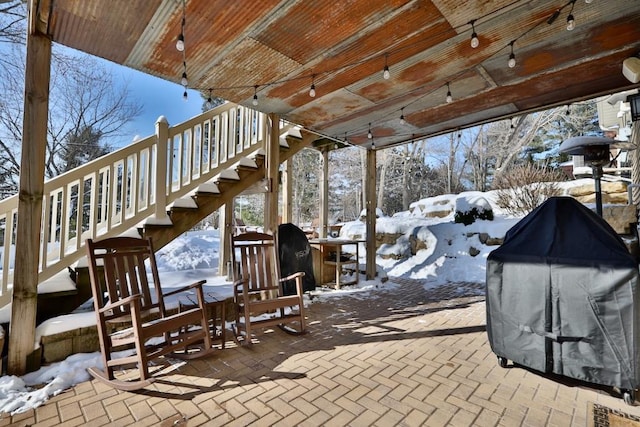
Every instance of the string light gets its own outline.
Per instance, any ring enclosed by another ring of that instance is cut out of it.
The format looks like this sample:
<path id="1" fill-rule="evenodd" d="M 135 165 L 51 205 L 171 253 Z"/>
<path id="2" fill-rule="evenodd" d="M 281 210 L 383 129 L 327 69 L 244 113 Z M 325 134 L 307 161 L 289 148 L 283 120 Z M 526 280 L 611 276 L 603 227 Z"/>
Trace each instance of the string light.
<path id="1" fill-rule="evenodd" d="M 575 22 L 573 14 L 573 10 L 575 5 L 575 0 L 571 0 L 571 8 L 568 16 L 567 17 L 567 25 L 566 27 L 568 31 L 572 31 L 575 27 Z"/>
<path id="2" fill-rule="evenodd" d="M 315 78 L 315 73 L 312 77 L 312 83 L 309 92 L 309 96 L 313 98 L 316 96 L 315 83 L 314 84 Z"/>
<path id="3" fill-rule="evenodd" d="M 472 30 L 471 41 L 470 43 L 472 48 L 476 49 L 479 45 L 479 40 L 477 34 L 475 30 L 475 24 L 476 20 L 474 19 L 468 23 L 472 26 Z"/>
<path id="4" fill-rule="evenodd" d="M 183 52 L 185 47 L 184 42 L 184 30 L 186 18 L 186 14 L 185 9 L 186 9 L 185 0 L 183 0 L 183 13 L 181 25 L 181 31 L 177 39 L 176 44 L 176 48 L 179 52 Z"/>
<path id="5" fill-rule="evenodd" d="M 186 88 L 185 89 L 183 93 L 183 99 L 185 102 L 188 101 L 188 94 Z"/>
<path id="6" fill-rule="evenodd" d="M 212 101 L 212 89 L 209 89 L 209 95 L 205 105 L 207 109 L 211 109 L 213 104 Z"/>
<path id="7" fill-rule="evenodd" d="M 402 107 L 401 110 L 400 122 L 402 125 L 406 124 L 405 118 L 404 115 L 404 107 Z"/>
<path id="8" fill-rule="evenodd" d="M 188 82 L 186 70 L 186 63 L 184 63 L 184 70 L 182 74 L 181 83 L 185 88 L 188 86 Z"/>
<path id="9" fill-rule="evenodd" d="M 386 81 L 387 80 L 390 78 L 390 71 L 388 65 L 388 54 L 385 54 L 385 63 L 383 73 L 383 77 Z"/>
<path id="10" fill-rule="evenodd" d="M 516 40 L 514 40 L 510 42 L 510 53 L 508 61 L 508 67 L 510 68 L 514 68 L 516 65 L 516 61 L 514 52 L 513 48 L 515 41 Z"/>
<path id="11" fill-rule="evenodd" d="M 183 33 L 180 33 L 177 39 L 176 45 L 176 49 L 181 52 L 184 50 L 184 37 Z"/>
<path id="12" fill-rule="evenodd" d="M 565 113 L 567 116 L 571 114 L 570 105 L 567 105 L 567 109 Z"/>
<path id="13" fill-rule="evenodd" d="M 515 67 L 516 63 L 513 45 L 518 40 L 546 21 L 542 20 L 517 37 L 509 43 L 510 51 L 508 66 L 511 68 Z M 569 2 L 562 7 L 555 10 L 546 20 L 549 25 L 556 21 L 560 15 L 562 10 L 571 3 L 571 12 L 573 10 L 576 0 L 569 0 Z M 477 48 L 480 43 L 475 27 L 477 19 L 473 19 L 467 23 L 472 26 L 471 44 L 472 48 Z M 183 0 L 183 17 L 182 28 L 183 30 L 178 38 L 182 41 L 181 46 L 184 53 L 184 39 L 185 13 L 185 1 Z M 385 64 L 383 72 L 383 79 L 391 78 L 388 64 L 388 59 L 389 53 L 385 53 Z M 446 84 L 447 88 L 446 102 L 449 103 L 453 102 L 449 80 Z M 309 93 L 311 97 L 315 97 L 315 78 L 316 74 L 312 75 L 312 82 Z M 255 85 L 252 104 L 255 106 L 259 105 L 257 91 L 259 85 Z M 265 86 L 282 83 L 292 80 L 300 79 L 299 76 L 294 78 L 265 83 Z M 225 90 L 247 88 L 251 86 L 244 85 L 240 86 L 219 87 L 218 90 Z M 405 105 L 401 110 L 400 119 L 402 124 L 407 124 L 404 118 L 403 109 L 409 105 Z M 373 136 L 371 130 L 371 121 L 369 124 L 368 138 L 373 140 Z M 321 72 L 324 74 L 337 71 L 335 69 Z M 186 62 L 184 62 L 185 70 L 182 77 L 186 77 Z M 187 99 L 186 84 L 183 98 Z M 586 3 L 592 3 L 592 0 L 585 0 Z M 459 73 L 453 76 L 454 80 L 460 73 Z M 347 141 L 347 134 L 345 131 L 345 141 Z M 481 16 L 483 18 L 489 15 Z M 568 16 L 567 21 L 570 21 Z M 412 101 L 410 104 L 417 101 Z"/>

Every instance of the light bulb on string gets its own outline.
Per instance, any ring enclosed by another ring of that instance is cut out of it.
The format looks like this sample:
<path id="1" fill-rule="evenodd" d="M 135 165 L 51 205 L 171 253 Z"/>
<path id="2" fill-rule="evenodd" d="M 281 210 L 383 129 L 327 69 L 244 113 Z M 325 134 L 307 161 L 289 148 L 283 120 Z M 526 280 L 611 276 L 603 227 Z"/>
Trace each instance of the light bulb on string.
<path id="1" fill-rule="evenodd" d="M 567 18 L 567 27 L 566 27 L 568 31 L 572 31 L 575 27 L 575 22 L 573 14 L 569 14 Z"/>
<path id="2" fill-rule="evenodd" d="M 570 105 L 567 105 L 567 108 L 565 113 L 567 116 L 571 114 Z"/>
<path id="3" fill-rule="evenodd" d="M 182 73 L 181 84 L 185 87 L 189 86 L 188 85 L 188 82 L 187 75 L 186 71 Z"/>
<path id="4" fill-rule="evenodd" d="M 180 33 L 177 39 L 176 44 L 176 48 L 179 52 L 183 52 L 184 50 L 184 35 L 181 33 Z"/>
<path id="5" fill-rule="evenodd" d="M 185 47 L 184 40 L 184 32 L 186 21 L 186 4 L 185 0 L 183 0 L 182 3 L 182 12 L 181 31 L 177 39 L 176 44 L 176 48 L 179 52 L 183 52 Z"/>
<path id="6" fill-rule="evenodd" d="M 472 32 L 471 39 L 470 43 L 472 48 L 476 49 L 479 45 L 479 40 L 477 34 L 475 30 L 475 24 L 476 20 L 475 19 L 469 22 L 471 24 L 472 28 Z"/>
<path id="7" fill-rule="evenodd" d="M 572 0 L 571 3 L 571 8 L 567 17 L 567 24 L 566 28 L 568 31 L 572 31 L 575 27 L 575 20 L 573 15 L 573 11 L 575 4 L 576 0 Z"/>
<path id="8" fill-rule="evenodd" d="M 452 95 L 450 89 L 450 84 L 451 83 L 447 82 L 447 88 L 446 101 L 447 103 L 451 103 L 453 100 Z"/>
<path id="9" fill-rule="evenodd" d="M 390 72 L 388 64 L 388 54 L 386 54 L 385 57 L 385 65 L 383 71 L 383 77 L 386 81 L 387 80 L 390 78 Z"/>
<path id="10" fill-rule="evenodd" d="M 309 92 L 309 96 L 313 98 L 316 96 L 316 92 L 315 85 L 314 80 L 315 82 L 315 75 L 313 75 L 312 78 L 312 83 Z"/>
<path id="11" fill-rule="evenodd" d="M 585 3 L 589 4 L 592 3 L 593 0 L 585 0 Z"/>
<path id="12" fill-rule="evenodd" d="M 404 111 L 404 107 L 400 109 L 402 110 L 401 111 L 400 122 L 402 125 L 406 124 L 406 122 L 403 111 Z"/>
<path id="13" fill-rule="evenodd" d="M 211 109 L 213 105 L 212 101 L 212 97 L 211 92 L 212 94 L 212 89 L 209 89 L 209 95 L 205 105 L 207 109 Z"/>
<path id="14" fill-rule="evenodd" d="M 367 137 L 369 139 L 373 139 L 373 137 L 371 129 L 371 123 L 369 123 L 369 125 Z"/>
<path id="15" fill-rule="evenodd" d="M 188 101 L 188 94 L 186 88 L 183 93 L 183 99 L 185 102 Z"/>
<path id="16" fill-rule="evenodd" d="M 259 105 L 258 104 L 258 100 L 257 91 L 258 87 L 256 84 L 254 87 L 254 93 L 252 103 L 255 106 Z"/>
<path id="17" fill-rule="evenodd" d="M 510 68 L 514 68 L 516 65 L 516 61 L 514 52 L 513 47 L 515 41 L 511 41 L 510 44 L 510 53 L 508 61 L 508 67 Z"/>

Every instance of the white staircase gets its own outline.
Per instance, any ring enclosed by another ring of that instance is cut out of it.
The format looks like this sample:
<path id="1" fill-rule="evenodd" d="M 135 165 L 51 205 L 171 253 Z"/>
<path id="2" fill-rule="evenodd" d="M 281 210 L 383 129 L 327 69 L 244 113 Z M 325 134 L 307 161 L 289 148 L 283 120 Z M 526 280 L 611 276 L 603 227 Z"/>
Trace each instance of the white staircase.
<path id="1" fill-rule="evenodd" d="M 39 269 L 39 284 L 47 281 L 84 256 L 84 241 L 88 238 L 104 238 L 130 232 L 137 229 L 140 235 L 153 235 L 156 248 L 161 247 L 264 176 L 263 154 L 268 132 L 266 115 L 238 105 L 227 103 L 171 128 L 163 117 L 157 121 L 155 134 L 47 181 L 44 187 L 42 226 Z M 12 255 L 15 243 L 18 197 L 15 195 L 0 201 L 0 307 L 10 302 L 13 277 Z M 292 154 L 305 146 L 297 129 L 281 122 L 281 150 L 291 150 Z M 299 145 L 293 149 L 286 142 L 299 141 Z M 289 156 L 280 156 L 283 161 Z"/>

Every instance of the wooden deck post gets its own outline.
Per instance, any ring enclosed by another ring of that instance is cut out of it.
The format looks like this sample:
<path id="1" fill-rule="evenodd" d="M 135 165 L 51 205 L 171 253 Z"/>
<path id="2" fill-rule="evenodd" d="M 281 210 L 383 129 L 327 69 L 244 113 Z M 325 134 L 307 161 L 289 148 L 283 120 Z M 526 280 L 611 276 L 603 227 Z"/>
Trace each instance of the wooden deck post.
<path id="1" fill-rule="evenodd" d="M 265 195 L 265 222 L 264 229 L 276 234 L 278 226 L 278 198 L 279 176 L 279 168 L 280 162 L 279 158 L 280 142 L 280 119 L 278 114 L 269 113 L 269 137 L 266 146 L 266 173 L 267 191 Z"/>
<path id="2" fill-rule="evenodd" d="M 368 149 L 366 159 L 367 159 L 365 187 L 366 209 L 366 280 L 372 280 L 375 278 L 376 270 L 376 210 L 376 151 L 373 149 Z"/>
<path id="3" fill-rule="evenodd" d="M 17 228 L 16 235 L 15 263 L 9 343 L 8 364 L 8 373 L 12 375 L 24 375 L 27 367 L 27 358 L 34 350 L 40 243 L 44 182 L 44 167 L 46 150 L 51 53 L 52 42 L 39 25 L 36 0 L 31 0 L 28 4 L 28 20 L 23 128 Z"/>
<path id="4" fill-rule="evenodd" d="M 284 170 L 282 182 L 282 201 L 283 205 L 282 210 L 282 223 L 293 223 L 292 212 L 292 206 L 293 184 L 293 159 L 291 158 L 284 163 Z"/>
<path id="5" fill-rule="evenodd" d="M 165 221 L 169 221 L 167 210 L 167 166 L 169 125 L 166 117 L 160 116 L 155 123 L 156 133 L 156 159 L 155 182 L 155 219 L 160 222 Z"/>
<path id="6" fill-rule="evenodd" d="M 327 238 L 328 220 L 328 210 L 329 198 L 328 200 L 329 192 L 328 190 L 329 186 L 328 181 L 329 177 L 328 164 L 328 155 L 329 151 L 326 146 L 321 149 L 322 163 L 319 192 L 320 194 L 320 204 L 319 227 L 319 238 Z"/>
<path id="7" fill-rule="evenodd" d="M 219 218 L 218 225 L 220 232 L 219 255 L 219 276 L 226 276 L 233 280 L 233 266 L 229 267 L 232 258 L 231 255 L 231 236 L 233 232 L 234 208 L 233 200 L 232 200 L 224 204 L 219 210 Z"/>

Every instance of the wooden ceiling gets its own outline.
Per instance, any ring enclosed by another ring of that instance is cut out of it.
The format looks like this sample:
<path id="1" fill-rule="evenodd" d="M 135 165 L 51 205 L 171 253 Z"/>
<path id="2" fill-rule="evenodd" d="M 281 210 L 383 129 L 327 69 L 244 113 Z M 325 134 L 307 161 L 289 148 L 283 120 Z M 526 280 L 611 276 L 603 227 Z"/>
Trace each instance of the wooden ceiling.
<path id="1" fill-rule="evenodd" d="M 381 147 L 402 143 L 417 137 L 433 136 L 473 125 L 637 87 L 622 76 L 622 60 L 640 54 L 640 0 L 521 0 L 185 0 L 37 0 L 41 26 L 56 42 L 179 84 L 186 64 L 189 86 L 252 108 L 254 92 L 258 98 L 257 110 L 271 113 L 325 135 L 361 145 Z M 175 46 L 184 16 L 185 51 L 183 55 Z M 575 30 L 566 30 L 568 14 L 575 16 Z M 507 65 L 512 45 L 517 65 L 511 68 Z M 474 28 L 480 45 L 472 49 L 470 41 Z M 389 67 L 390 78 L 382 78 L 385 64 Z M 317 96 L 308 95 L 312 82 Z M 453 101 L 446 103 L 448 87 Z"/>

